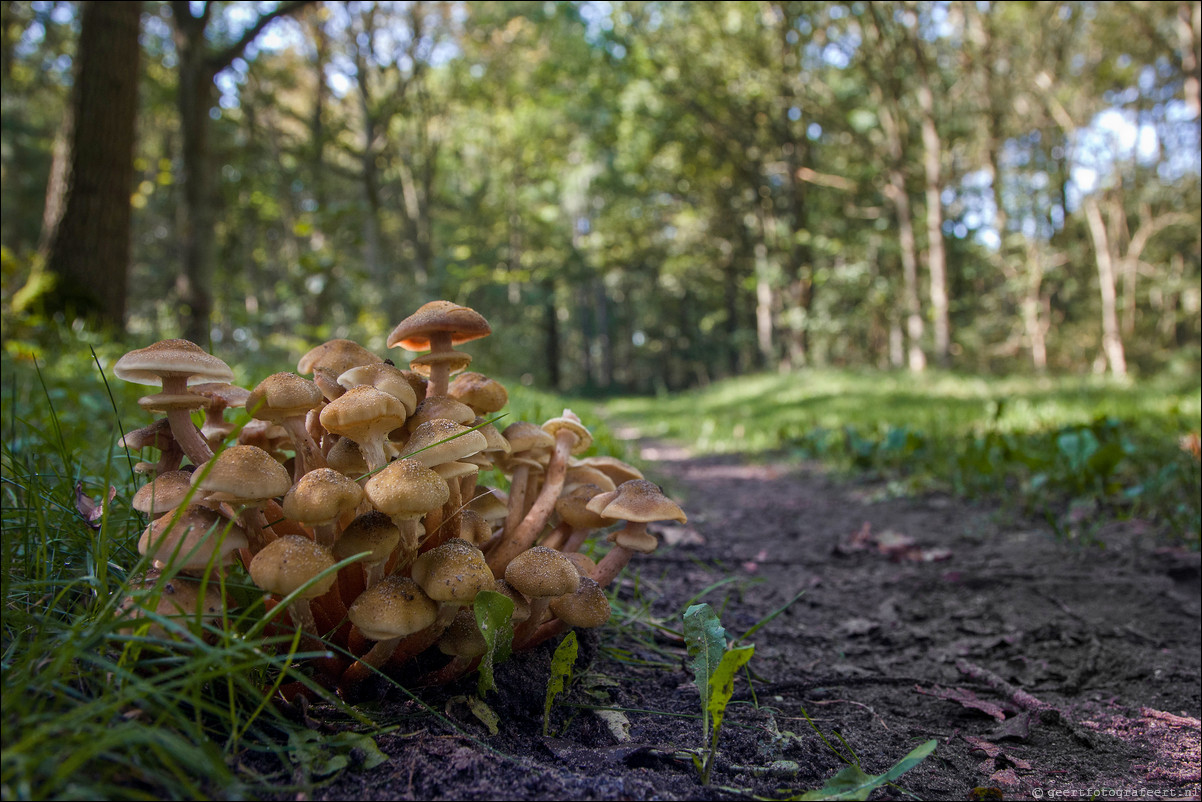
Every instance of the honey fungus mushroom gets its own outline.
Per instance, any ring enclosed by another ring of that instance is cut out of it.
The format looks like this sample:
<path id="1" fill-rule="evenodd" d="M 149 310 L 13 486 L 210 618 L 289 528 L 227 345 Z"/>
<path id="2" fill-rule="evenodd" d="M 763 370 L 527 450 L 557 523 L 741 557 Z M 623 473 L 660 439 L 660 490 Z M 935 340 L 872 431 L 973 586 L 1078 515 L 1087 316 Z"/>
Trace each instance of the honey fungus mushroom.
<path id="1" fill-rule="evenodd" d="M 442 299 L 425 304 L 395 327 L 387 340 L 387 347 L 400 347 L 413 352 L 430 351 L 429 355 L 412 360 L 410 366 L 430 379 L 426 397 L 447 395 L 450 374 L 466 369 L 471 361 L 471 356 L 455 351 L 453 347 L 491 334 L 491 328 L 485 318 L 473 309 Z"/>
<path id="2" fill-rule="evenodd" d="M 284 597 L 297 593 L 288 606 L 288 611 L 296 625 L 307 634 L 317 638 L 319 634 L 308 600 L 321 596 L 329 591 L 336 579 L 336 572 L 332 571 L 335 561 L 329 550 L 304 536 L 286 535 L 269 544 L 256 554 L 248 566 L 248 571 L 256 585 L 267 592 Z"/>
<path id="3" fill-rule="evenodd" d="M 656 549 L 658 542 L 654 536 L 647 532 L 647 522 L 667 520 L 687 522 L 687 516 L 675 502 L 665 496 L 658 486 L 644 478 L 623 482 L 615 491 L 596 495 L 586 504 L 587 509 L 607 518 L 627 521 L 626 526 L 609 537 L 614 546 L 596 567 L 591 578 L 604 588 L 616 577 L 629 561 L 634 552 L 649 553 Z"/>
<path id="4" fill-rule="evenodd" d="M 207 403 L 205 397 L 188 392 L 188 385 L 206 382 L 231 382 L 234 377 L 232 370 L 224 361 L 206 352 L 193 342 L 181 339 L 169 339 L 126 353 L 114 365 L 114 373 L 118 378 L 135 383 L 162 387 L 161 393 L 140 399 L 139 405 L 146 409 L 166 412 L 174 438 L 193 463 L 199 465 L 212 457 L 213 452 L 200 431 L 191 420 L 190 410 L 202 407 Z"/>

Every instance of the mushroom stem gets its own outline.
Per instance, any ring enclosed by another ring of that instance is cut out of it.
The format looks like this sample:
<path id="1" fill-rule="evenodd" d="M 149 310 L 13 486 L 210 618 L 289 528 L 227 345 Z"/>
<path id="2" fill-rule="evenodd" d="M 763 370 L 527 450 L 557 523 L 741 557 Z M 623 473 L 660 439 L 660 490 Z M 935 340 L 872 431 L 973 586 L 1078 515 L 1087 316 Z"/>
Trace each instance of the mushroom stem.
<path id="1" fill-rule="evenodd" d="M 410 659 L 420 654 L 434 644 L 452 622 L 459 608 L 459 604 L 443 603 L 440 607 L 438 615 L 434 623 L 425 629 L 404 637 L 394 649 L 388 660 L 388 664 L 394 666 L 401 666 Z"/>
<path id="2" fill-rule="evenodd" d="M 427 389 L 426 397 L 446 396 L 449 384 L 450 367 L 448 363 L 436 363 L 430 364 L 430 374 Z M 432 354 L 449 352 L 453 350 L 452 333 L 448 332 L 432 332 L 429 337 Z"/>
<path id="3" fill-rule="evenodd" d="M 345 670 L 339 682 L 339 691 L 344 697 L 354 688 L 370 677 L 373 669 L 380 669 L 388 660 L 392 653 L 403 639 L 402 636 L 376 642 L 371 649 Z"/>
<path id="4" fill-rule="evenodd" d="M 521 646 L 522 649 L 526 649 L 533 648 L 551 638 L 566 632 L 572 627 L 561 619 L 556 618 L 541 624 L 538 628 Z"/>
<path id="5" fill-rule="evenodd" d="M 577 552 L 583 544 L 587 538 L 594 530 L 586 528 L 572 529 L 572 530 L 560 549 L 563 553 L 567 554 Z"/>
<path id="6" fill-rule="evenodd" d="M 203 435 L 192 420 L 190 411 L 186 409 L 170 409 L 166 414 L 173 436 L 185 454 L 198 466 L 213 458 L 213 452 Z M 162 380 L 163 394 L 188 394 L 186 376 L 163 376 Z"/>
<path id="7" fill-rule="evenodd" d="M 603 588 L 608 586 L 629 562 L 634 552 L 615 543 L 613 547 L 595 567 L 590 576 L 599 586 Z M 638 533 L 646 529 L 646 522 L 627 522 L 624 532 Z"/>
<path id="8" fill-rule="evenodd" d="M 524 464 L 519 464 L 515 469 L 511 477 L 511 483 L 508 501 L 508 510 L 502 532 L 502 543 L 508 534 L 514 532 L 520 524 L 525 505 L 525 498 L 530 467 Z"/>
<path id="9" fill-rule="evenodd" d="M 570 525 L 561 521 L 543 540 L 540 545 L 559 550 L 564 550 L 560 548 L 566 541 L 569 535 L 574 531 Z"/>
<path id="10" fill-rule="evenodd" d="M 441 668 L 424 675 L 413 684 L 419 687 L 439 686 L 447 684 L 456 680 L 477 668 L 482 658 L 478 656 L 456 656 Z"/>
<path id="11" fill-rule="evenodd" d="M 295 448 L 295 461 L 293 478 L 294 482 L 299 480 L 304 474 L 315 469 L 327 467 L 324 457 L 307 429 L 304 416 L 297 416 L 283 419 L 280 425 L 289 433 Z"/>
<path id="12" fill-rule="evenodd" d="M 495 576 L 502 576 L 509 562 L 532 545 L 546 524 L 563 487 L 568 457 L 580 437 L 568 429 L 560 429 L 555 436 L 555 448 L 547 467 L 543 486 L 529 512 L 514 531 L 506 531 L 504 538 L 489 557 L 489 566 Z"/>
<path id="13" fill-rule="evenodd" d="M 531 639 L 542 622 L 549 605 L 551 598 L 536 598 L 531 600 L 530 607 L 530 616 L 516 627 L 513 635 L 512 644 L 514 649 L 525 648 L 526 642 Z"/>

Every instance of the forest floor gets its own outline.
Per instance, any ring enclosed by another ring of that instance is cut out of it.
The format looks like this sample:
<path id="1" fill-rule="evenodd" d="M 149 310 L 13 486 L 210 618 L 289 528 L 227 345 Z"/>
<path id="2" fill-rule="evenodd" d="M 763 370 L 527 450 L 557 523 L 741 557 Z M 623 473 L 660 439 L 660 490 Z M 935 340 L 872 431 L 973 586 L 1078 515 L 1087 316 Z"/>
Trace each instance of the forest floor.
<path id="1" fill-rule="evenodd" d="M 699 456 L 645 443 L 653 474 L 689 514 L 689 523 L 658 528 L 668 546 L 632 564 L 619 580 L 620 613 L 640 611 L 679 633 L 683 609 L 712 584 L 735 578 L 705 595 L 732 638 L 786 608 L 751 635 L 753 687 L 741 675 L 721 734 L 712 783 L 704 787 L 685 750 L 701 746 L 700 702 L 682 643 L 668 632 L 631 623 L 617 614 L 604 634 L 583 634 L 575 681 L 552 712 L 555 737 L 542 736 L 545 691 L 553 643 L 518 655 L 497 668 L 498 691 L 486 699 L 500 718 L 499 733 L 491 736 L 462 701 L 475 690 L 470 681 L 420 694 L 444 719 L 435 718 L 393 688 L 368 714 L 405 723 L 376 740 L 387 761 L 346 771 L 301 796 L 316 799 L 786 799 L 821 787 L 845 765 L 835 750 L 854 756 L 867 774 L 883 773 L 914 748 L 936 738 L 935 753 L 871 798 L 969 799 L 1000 799 L 1079 798 L 1200 799 L 1200 565 L 1198 552 L 1159 545 L 1146 522 L 1079 521 L 1092 538 L 1057 539 L 1048 526 L 943 495 L 891 498 L 887 486 L 834 478 L 817 465 L 730 456 Z M 307 714 L 320 731 L 323 711 L 315 706 Z M 596 707 L 622 710 L 622 716 L 598 713 Z"/>

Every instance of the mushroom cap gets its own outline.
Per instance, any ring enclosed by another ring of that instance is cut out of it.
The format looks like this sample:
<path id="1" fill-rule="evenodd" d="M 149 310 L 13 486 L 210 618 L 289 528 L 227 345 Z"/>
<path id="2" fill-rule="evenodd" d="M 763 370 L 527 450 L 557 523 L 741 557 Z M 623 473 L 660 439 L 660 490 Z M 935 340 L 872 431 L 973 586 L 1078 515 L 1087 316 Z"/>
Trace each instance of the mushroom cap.
<path id="1" fill-rule="evenodd" d="M 523 595 L 502 578 L 496 578 L 493 590 L 510 598 L 514 603 L 514 608 L 510 620 L 512 624 L 518 624 L 529 619 L 531 613 L 530 600 Z"/>
<path id="2" fill-rule="evenodd" d="M 502 491 L 490 488 L 479 487 L 475 496 L 468 502 L 468 508 L 479 513 L 487 521 L 493 522 L 504 519 L 508 513 L 508 507 L 506 501 L 501 498 Z"/>
<path id="3" fill-rule="evenodd" d="M 122 447 L 132 450 L 141 450 L 148 447 L 164 450 L 177 446 L 174 436 L 171 431 L 169 419 L 163 417 L 146 426 L 126 433 L 119 442 Z"/>
<path id="4" fill-rule="evenodd" d="M 479 513 L 472 509 L 468 508 L 459 511 L 460 529 L 460 537 L 474 544 L 478 547 L 482 546 L 492 538 L 492 528 L 488 521 Z"/>
<path id="5" fill-rule="evenodd" d="M 476 420 L 476 415 L 468 406 L 446 396 L 436 396 L 422 400 L 417 406 L 414 412 L 406 422 L 405 428 L 411 434 L 423 423 L 433 420 L 450 420 L 461 425 L 468 426 Z"/>
<path id="6" fill-rule="evenodd" d="M 658 539 L 641 526 L 635 528 L 625 528 L 611 534 L 607 539 L 616 545 L 633 552 L 648 554 L 658 550 Z"/>
<path id="7" fill-rule="evenodd" d="M 562 495 L 555 503 L 555 509 L 561 520 L 567 523 L 574 529 L 600 529 L 614 523 L 615 519 L 607 518 L 588 508 L 589 502 L 603 491 L 595 485 L 589 484 L 583 484 L 575 487 L 566 494 Z"/>
<path id="8" fill-rule="evenodd" d="M 485 318 L 474 310 L 445 300 L 436 300 L 425 304 L 395 327 L 387 340 L 388 347 L 401 347 L 410 351 L 424 351 L 430 348 L 431 335 L 437 333 L 450 333 L 452 344 L 456 345 L 490 335 L 491 328 Z"/>
<path id="9" fill-rule="evenodd" d="M 163 617 L 180 617 L 193 618 L 199 614 L 202 619 L 210 621 L 219 617 L 225 604 L 217 581 L 203 582 L 177 574 L 163 583 L 154 608 L 156 614 Z M 128 596 L 119 604 L 118 613 L 128 612 L 128 622 L 118 628 L 122 630 L 133 629 L 144 616 L 148 606 L 144 605 L 155 597 Z M 132 588 L 140 590 L 152 590 L 156 584 L 159 572 L 153 569 L 145 577 L 131 583 Z M 168 632 L 157 624 L 151 624 L 147 632 L 151 637 L 162 638 L 168 637 Z"/>
<path id="10" fill-rule="evenodd" d="M 146 411 L 157 412 L 167 412 L 180 409 L 199 409 L 208 405 L 208 400 L 203 396 L 188 392 L 182 393 L 170 393 L 162 392 L 142 397 L 138 401 L 139 407 Z"/>
<path id="11" fill-rule="evenodd" d="M 135 509 L 152 516 L 157 516 L 174 509 L 184 502 L 192 488 L 190 480 L 191 473 L 177 470 L 165 472 L 143 486 L 134 494 L 131 503 Z"/>
<path id="12" fill-rule="evenodd" d="M 481 551 L 475 546 L 460 538 L 451 538 L 441 545 L 422 554 L 413 562 L 411 573 L 413 578 L 431 598 L 439 602 L 465 605 L 471 603 L 479 591 L 494 588 L 495 580 Z"/>
<path id="13" fill-rule="evenodd" d="M 396 396 L 368 385 L 361 385 L 353 388 L 325 406 L 319 416 L 320 422 L 327 431 L 357 440 L 374 436 L 380 436 L 404 423 L 406 416 L 404 405 Z"/>
<path id="14" fill-rule="evenodd" d="M 373 510 L 356 517 L 337 538 L 333 550 L 334 555 L 339 561 L 363 552 L 371 552 L 370 556 L 363 561 L 368 564 L 374 564 L 386 560 L 399 543 L 401 538 L 401 531 L 387 514 Z"/>
<path id="15" fill-rule="evenodd" d="M 457 376 L 448 386 L 448 396 L 472 408 L 477 415 L 500 411 L 508 402 L 508 394 L 503 384 L 496 380 L 477 372 L 465 372 Z"/>
<path id="16" fill-rule="evenodd" d="M 421 424 L 413 431 L 400 456 L 416 460 L 427 466 L 432 466 L 461 459 L 484 449 L 488 442 L 483 435 L 453 421 L 444 419 L 434 419 Z"/>
<path id="17" fill-rule="evenodd" d="M 248 395 L 245 405 L 252 417 L 277 423 L 289 418 L 301 416 L 321 405 L 325 399 L 317 384 L 293 373 L 279 372 L 265 378 Z"/>
<path id="18" fill-rule="evenodd" d="M 586 464 L 577 464 L 568 466 L 565 473 L 564 488 L 571 488 L 582 485 L 592 485 L 604 492 L 615 490 L 617 485 L 607 474 Z"/>
<path id="19" fill-rule="evenodd" d="M 598 455 L 582 458 L 581 464 L 598 470 L 608 475 L 616 486 L 632 479 L 641 479 L 645 478 L 641 471 L 637 468 L 615 457 L 606 455 Z"/>
<path id="20" fill-rule="evenodd" d="M 487 643 L 479 628 L 474 612 L 471 608 L 464 607 L 457 612 L 454 618 L 437 642 L 438 649 L 444 654 L 453 656 L 472 657 L 483 655 L 488 649 Z"/>
<path id="21" fill-rule="evenodd" d="M 542 448 L 550 449 L 554 447 L 554 437 L 535 424 L 525 421 L 519 421 L 509 425 L 501 433 L 510 443 L 513 453 L 517 453 Z"/>
<path id="22" fill-rule="evenodd" d="M 330 551 L 314 541 L 300 535 L 285 535 L 268 544 L 253 557 L 248 567 L 252 579 L 258 587 L 268 592 L 284 596 L 291 594 L 324 571 L 325 575 L 302 592 L 301 598 L 314 598 L 325 594 L 333 585 L 337 577 L 336 572 L 328 570 L 336 564 Z"/>
<path id="23" fill-rule="evenodd" d="M 592 444 L 593 439 L 591 434 L 576 415 L 566 408 L 562 415 L 548 420 L 542 424 L 542 429 L 554 437 L 561 431 L 569 431 L 576 435 L 576 442 L 572 447 L 570 453 L 575 454 L 584 453 Z"/>
<path id="24" fill-rule="evenodd" d="M 648 480 L 637 479 L 624 482 L 613 492 L 597 494 L 587 505 L 587 509 L 609 518 L 635 522 L 646 522 L 666 520 L 676 520 L 682 523 L 687 522 L 687 517 L 678 505 L 666 496 L 658 486 Z"/>
<path id="25" fill-rule="evenodd" d="M 346 339 L 334 339 L 318 345 L 302 356 L 298 362 L 297 372 L 303 374 L 312 374 L 318 367 L 327 369 L 337 376 L 354 367 L 375 363 L 384 362 L 383 358 L 370 351 L 354 341 Z"/>
<path id="26" fill-rule="evenodd" d="M 447 374 L 452 375 L 465 370 L 473 360 L 471 355 L 460 351 L 450 350 L 451 351 L 433 352 L 416 357 L 410 361 L 409 365 L 412 370 L 422 376 L 431 377 L 434 366 L 441 366 L 445 367 Z"/>
<path id="27" fill-rule="evenodd" d="M 378 362 L 351 368 L 337 376 L 337 383 L 347 389 L 362 385 L 369 385 L 395 396 L 401 401 L 408 415 L 413 415 L 418 403 L 418 396 L 413 385 L 401 370 L 385 362 Z"/>
<path id="28" fill-rule="evenodd" d="M 249 391 L 239 386 L 225 382 L 205 382 L 190 386 L 190 391 L 208 399 L 207 407 L 238 408 L 245 407 L 246 400 L 249 395 Z"/>
<path id="29" fill-rule="evenodd" d="M 190 340 L 170 339 L 157 342 L 149 346 L 126 353 L 114 365 L 114 372 L 117 377 L 130 382 L 154 386 L 162 384 L 162 377 L 187 377 L 187 384 L 194 384 L 213 381 L 230 382 L 234 377 L 232 370 L 224 361 L 206 352 Z"/>
<path id="30" fill-rule="evenodd" d="M 191 505 L 177 514 L 166 515 L 157 519 L 143 531 L 138 544 L 139 552 L 160 563 L 168 563 L 175 559 L 175 567 L 181 570 L 203 570 L 211 561 L 219 566 L 232 562 L 234 550 L 248 547 L 248 539 L 243 529 L 211 509 L 197 505 Z"/>
<path id="31" fill-rule="evenodd" d="M 349 477 L 360 477 L 369 471 L 368 466 L 357 443 L 349 437 L 340 437 L 326 456 L 327 464 L 332 468 Z"/>
<path id="32" fill-rule="evenodd" d="M 347 610 L 349 619 L 367 639 L 384 641 L 402 637 L 426 629 L 436 621 L 439 606 L 410 578 L 396 575 L 391 575 L 376 583 L 359 595 Z"/>
<path id="33" fill-rule="evenodd" d="M 416 460 L 402 458 L 391 462 L 367 481 L 364 488 L 367 497 L 376 509 L 391 517 L 403 519 L 415 519 L 432 510 L 437 509 L 449 501 L 450 491 L 445 481 L 434 471 Z"/>
<path id="34" fill-rule="evenodd" d="M 285 494 L 282 504 L 284 514 L 290 519 L 307 524 L 321 525 L 330 523 L 352 510 L 362 501 L 364 491 L 357 483 L 338 471 L 328 468 L 319 468 L 308 472 Z"/>
<path id="35" fill-rule="evenodd" d="M 293 482 L 287 470 L 267 452 L 257 446 L 240 444 L 226 448 L 192 474 L 191 483 L 198 488 L 208 492 L 207 499 L 234 502 L 249 502 L 279 497 L 287 493 Z"/>
<path id="36" fill-rule="evenodd" d="M 568 558 L 559 551 L 541 546 L 535 546 L 521 553 L 510 562 L 506 568 L 504 577 L 507 583 L 526 596 L 533 599 L 553 597 L 575 592 L 579 584 L 580 577 L 576 568 Z"/>
<path id="37" fill-rule="evenodd" d="M 552 599 L 549 604 L 549 608 L 556 617 L 573 627 L 591 628 L 600 627 L 608 621 L 610 614 L 610 606 L 605 593 L 595 581 L 588 577 L 581 577 L 579 585 L 575 592 Z"/>

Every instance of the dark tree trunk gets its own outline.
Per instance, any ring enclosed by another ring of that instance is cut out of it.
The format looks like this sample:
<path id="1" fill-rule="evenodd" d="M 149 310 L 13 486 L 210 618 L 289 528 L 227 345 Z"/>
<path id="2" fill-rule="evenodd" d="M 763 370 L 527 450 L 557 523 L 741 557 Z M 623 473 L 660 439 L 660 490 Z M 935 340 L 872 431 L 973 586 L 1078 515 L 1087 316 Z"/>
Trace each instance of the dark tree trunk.
<path id="1" fill-rule="evenodd" d="M 46 266 L 57 279 L 48 300 L 48 309 L 91 318 L 117 329 L 123 329 L 126 309 L 128 264 L 130 256 L 131 192 L 134 177 L 133 160 L 138 100 L 140 1 L 124 0 L 117 2 L 87 2 L 83 4 L 73 103 L 71 145 L 61 214 L 53 221 Z"/>

